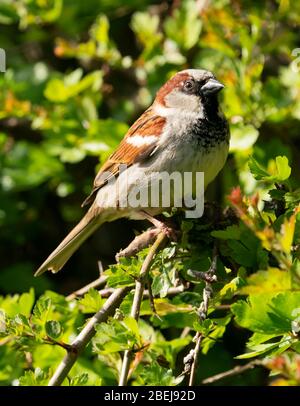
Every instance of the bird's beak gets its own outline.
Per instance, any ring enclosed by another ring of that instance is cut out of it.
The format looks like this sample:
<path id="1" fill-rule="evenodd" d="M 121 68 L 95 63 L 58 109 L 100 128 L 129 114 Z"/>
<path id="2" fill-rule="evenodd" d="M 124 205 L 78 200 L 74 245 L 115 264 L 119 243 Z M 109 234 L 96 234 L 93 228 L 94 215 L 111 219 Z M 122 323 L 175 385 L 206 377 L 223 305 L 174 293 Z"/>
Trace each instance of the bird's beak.
<path id="1" fill-rule="evenodd" d="M 205 95 L 205 96 L 208 95 L 215 94 L 217 93 L 224 88 L 224 85 L 217 80 L 210 78 L 201 88 L 201 93 Z"/>

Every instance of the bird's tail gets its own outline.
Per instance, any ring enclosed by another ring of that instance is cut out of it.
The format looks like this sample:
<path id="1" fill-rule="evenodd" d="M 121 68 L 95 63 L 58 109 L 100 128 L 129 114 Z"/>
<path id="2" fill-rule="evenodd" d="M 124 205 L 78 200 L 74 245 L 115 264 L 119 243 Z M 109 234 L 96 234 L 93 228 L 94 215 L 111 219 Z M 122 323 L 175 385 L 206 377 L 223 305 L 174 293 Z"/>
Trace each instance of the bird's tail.
<path id="1" fill-rule="evenodd" d="M 45 271 L 50 270 L 54 273 L 58 272 L 65 264 L 73 254 L 86 239 L 101 225 L 104 221 L 101 214 L 96 209 L 91 208 L 82 219 L 71 231 L 59 245 L 50 255 L 35 273 L 35 276 L 38 276 L 45 272 Z"/>

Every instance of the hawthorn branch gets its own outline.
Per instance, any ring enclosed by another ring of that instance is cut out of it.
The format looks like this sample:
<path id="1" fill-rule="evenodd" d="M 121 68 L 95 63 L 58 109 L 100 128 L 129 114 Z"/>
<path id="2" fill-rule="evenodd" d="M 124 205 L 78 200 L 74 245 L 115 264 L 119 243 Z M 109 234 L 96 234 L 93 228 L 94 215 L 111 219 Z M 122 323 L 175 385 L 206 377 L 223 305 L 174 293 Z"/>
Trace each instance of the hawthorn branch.
<path id="1" fill-rule="evenodd" d="M 125 257 L 130 257 L 136 255 L 140 251 L 153 243 L 161 230 L 157 228 L 152 228 L 147 230 L 136 237 L 134 239 L 127 247 L 119 252 L 116 256 L 116 261 L 119 262 L 120 258 Z M 75 291 L 66 297 L 66 300 L 70 301 L 78 297 L 82 296 L 86 293 L 92 288 L 98 288 L 104 286 L 107 280 L 107 275 L 102 275 L 103 269 L 100 261 L 99 264 L 100 277 L 83 287 Z M 101 297 L 105 298 L 110 296 L 115 290 L 111 288 L 104 288 L 99 291 Z M 149 293 L 147 290 L 144 297 L 149 297 Z M 172 295 L 171 290 L 170 293 Z"/>
<path id="2" fill-rule="evenodd" d="M 95 334 L 95 326 L 97 323 L 106 322 L 109 316 L 111 316 L 122 301 L 131 288 L 126 286 L 121 288 L 116 289 L 114 293 L 108 298 L 101 310 L 100 310 L 90 319 L 86 325 L 68 348 L 66 356 L 64 358 L 57 368 L 54 374 L 50 380 L 47 386 L 60 386 L 66 377 L 76 361 L 78 357 L 83 350 L 90 341 Z"/>
<path id="3" fill-rule="evenodd" d="M 182 284 L 179 285 L 174 287 L 170 287 L 167 291 L 166 295 L 167 297 L 171 297 L 183 292 L 186 290 L 187 286 L 186 286 Z M 99 293 L 102 298 L 107 298 L 111 296 L 114 293 L 115 289 L 113 288 L 107 287 L 109 288 L 106 288 L 99 290 Z M 150 296 L 151 294 L 148 289 L 143 291 L 143 299 L 151 299 Z"/>
<path id="4" fill-rule="evenodd" d="M 203 299 L 197 311 L 200 321 L 202 322 L 206 319 L 208 311 L 209 302 L 212 296 L 212 283 L 217 280 L 216 275 L 218 252 L 216 243 L 214 246 L 211 266 L 207 272 L 189 271 L 189 273 L 193 276 L 205 281 L 205 286 L 203 290 Z M 194 336 L 193 340 L 195 343 L 195 347 L 190 352 L 184 359 L 184 373 L 190 375 L 189 382 L 189 386 L 194 386 L 201 346 L 202 341 L 204 337 L 202 333 L 198 332 Z"/>
<path id="5" fill-rule="evenodd" d="M 240 365 L 222 373 L 220 373 L 205 379 L 202 382 L 202 384 L 210 384 L 225 378 L 233 376 L 238 375 L 246 371 L 258 366 L 264 366 L 263 361 L 261 360 L 254 360 L 242 366 L 240 366 Z"/>
<path id="6" fill-rule="evenodd" d="M 157 237 L 155 242 L 149 251 L 144 261 L 138 278 L 135 285 L 135 290 L 131 312 L 131 317 L 138 321 L 140 310 L 141 304 L 148 275 L 151 266 L 155 255 L 157 251 L 161 245 L 167 238 L 165 233 L 161 232 Z M 124 354 L 120 377 L 119 386 L 126 386 L 128 378 L 129 369 L 132 356 L 132 350 L 125 350 Z"/>
<path id="7" fill-rule="evenodd" d="M 83 287 L 77 290 L 66 297 L 66 301 L 70 301 L 78 297 L 82 296 L 86 293 L 92 288 L 97 288 L 102 286 L 105 285 L 107 278 L 107 276 L 105 275 L 101 275 L 100 277 Z"/>
<path id="8" fill-rule="evenodd" d="M 196 342 L 193 352 L 191 360 L 191 368 L 189 382 L 189 386 L 194 386 L 196 374 L 197 369 L 198 365 L 199 358 L 202 340 L 203 340 L 203 336 L 201 333 L 197 332 L 193 340 Z"/>
<path id="9" fill-rule="evenodd" d="M 63 342 L 57 341 L 48 336 L 42 340 L 46 344 L 59 346 L 67 351 L 71 351 L 72 347 L 71 345 Z"/>
<path id="10" fill-rule="evenodd" d="M 158 235 L 161 231 L 159 228 L 151 228 L 142 233 L 134 238 L 134 240 L 124 249 L 119 252 L 115 257 L 117 262 L 119 262 L 120 258 L 125 257 L 130 257 L 136 255 L 138 252 L 152 244 L 154 242 Z"/>
<path id="11" fill-rule="evenodd" d="M 116 256 L 116 261 L 119 262 L 120 258 L 125 257 L 130 257 L 134 255 L 138 252 L 145 248 L 155 241 L 155 239 L 161 230 L 157 228 L 152 228 L 147 230 L 141 234 L 134 238 L 134 240 L 124 249 L 119 252 Z M 107 276 L 102 274 L 103 270 L 101 262 L 99 260 L 99 265 L 100 277 L 83 287 L 75 291 L 66 297 L 66 300 L 70 301 L 78 297 L 82 296 L 86 293 L 92 288 L 96 288 L 104 286 L 107 280 Z M 98 291 L 102 297 L 108 297 L 112 294 L 114 290 L 109 288 Z"/>

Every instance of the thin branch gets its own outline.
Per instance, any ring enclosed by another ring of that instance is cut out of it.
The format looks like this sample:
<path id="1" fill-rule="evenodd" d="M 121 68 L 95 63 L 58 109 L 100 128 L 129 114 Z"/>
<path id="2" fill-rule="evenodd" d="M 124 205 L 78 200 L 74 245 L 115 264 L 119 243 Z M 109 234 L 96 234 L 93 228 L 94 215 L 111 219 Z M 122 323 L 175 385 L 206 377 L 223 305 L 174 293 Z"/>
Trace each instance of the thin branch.
<path id="1" fill-rule="evenodd" d="M 90 319 L 86 325 L 72 343 L 66 355 L 62 361 L 57 368 L 54 374 L 50 380 L 47 386 L 57 386 L 61 385 L 64 380 L 67 376 L 72 367 L 80 354 L 95 334 L 95 324 L 107 321 L 108 317 L 113 314 L 116 309 L 120 304 L 124 298 L 131 288 L 129 287 L 117 288 L 114 293 L 108 298 L 101 310 L 100 310 Z"/>
<path id="2" fill-rule="evenodd" d="M 190 269 L 187 272 L 188 276 L 190 276 L 198 280 L 202 280 L 206 282 L 211 283 L 216 281 L 216 275 L 213 274 L 213 276 L 209 271 L 207 272 L 203 272 Z"/>
<path id="3" fill-rule="evenodd" d="M 216 275 L 217 265 L 218 251 L 216 243 L 215 243 L 213 251 L 212 260 L 211 266 L 207 272 L 192 271 L 194 275 L 203 280 L 205 280 L 205 286 L 203 290 L 203 299 L 197 311 L 199 317 L 201 323 L 206 319 L 208 311 L 209 302 L 212 296 L 213 291 L 212 288 L 212 283 L 217 280 Z M 184 359 L 184 374 L 190 374 L 189 382 L 189 386 L 194 386 L 198 364 L 201 346 L 202 341 L 204 337 L 201 332 L 197 332 L 193 340 L 196 343 L 194 348 L 190 352 Z"/>
<path id="4" fill-rule="evenodd" d="M 258 366 L 264 366 L 263 361 L 261 360 L 254 360 L 242 366 L 237 366 L 230 370 L 215 375 L 205 379 L 202 382 L 202 384 L 210 384 L 222 379 L 233 376 L 238 375 L 246 371 Z"/>
<path id="5" fill-rule="evenodd" d="M 170 287 L 167 291 L 166 296 L 171 297 L 176 295 L 185 291 L 186 287 L 185 285 L 181 284 L 181 285 L 174 287 Z M 101 290 L 100 289 L 99 293 L 102 298 L 107 298 L 113 294 L 115 290 L 114 288 L 105 288 Z M 143 298 L 146 299 L 150 299 L 150 294 L 148 289 L 143 291 Z"/>
<path id="6" fill-rule="evenodd" d="M 232 305 L 230 304 L 220 304 L 222 305 L 217 305 L 215 309 L 218 310 L 230 310 Z"/>
<path id="7" fill-rule="evenodd" d="M 66 297 L 66 300 L 70 301 L 76 298 L 77 297 L 83 296 L 86 293 L 92 288 L 97 288 L 102 286 L 106 283 L 107 277 L 106 275 L 100 275 L 99 278 L 90 283 L 78 290 L 77 290 Z"/>
<path id="8" fill-rule="evenodd" d="M 67 351 L 72 351 L 72 345 L 62 342 L 57 341 L 48 336 L 47 337 L 43 339 L 43 343 L 51 345 L 55 345 L 59 346 Z"/>
<path id="9" fill-rule="evenodd" d="M 189 386 L 194 386 L 194 385 L 199 358 L 202 340 L 203 339 L 203 335 L 201 333 L 197 332 L 195 338 L 193 339 L 197 342 L 193 351 L 193 355 L 192 359 L 190 375 L 189 382 Z"/>
<path id="10" fill-rule="evenodd" d="M 147 278 L 148 293 L 150 306 L 151 310 L 154 315 L 158 316 L 156 310 L 155 304 L 154 302 L 154 298 L 151 285 L 151 279 L 148 273 Z M 145 292 L 144 290 L 143 297 L 145 297 Z"/>
<path id="11" fill-rule="evenodd" d="M 131 315 L 136 321 L 139 318 L 140 308 L 143 296 L 145 285 L 150 268 L 155 255 L 157 251 L 161 245 L 167 238 L 165 233 L 161 232 L 157 237 L 156 241 L 150 249 L 143 263 L 140 273 L 139 277 L 136 281 L 135 292 L 132 306 L 131 311 Z M 119 386 L 126 386 L 128 378 L 129 369 L 132 356 L 132 350 L 125 350 L 124 354 L 122 366 L 119 383 Z"/>
<path id="12" fill-rule="evenodd" d="M 125 257 L 130 257 L 136 255 L 138 252 L 152 244 L 154 242 L 158 235 L 161 231 L 159 228 L 152 228 L 148 230 L 147 230 L 141 234 L 135 237 L 133 241 L 124 249 L 119 252 L 115 257 L 117 262 L 119 262 L 120 258 Z"/>
<path id="13" fill-rule="evenodd" d="M 189 327 L 185 327 L 182 331 L 180 337 L 180 338 L 184 338 L 188 336 L 191 330 L 191 328 Z"/>

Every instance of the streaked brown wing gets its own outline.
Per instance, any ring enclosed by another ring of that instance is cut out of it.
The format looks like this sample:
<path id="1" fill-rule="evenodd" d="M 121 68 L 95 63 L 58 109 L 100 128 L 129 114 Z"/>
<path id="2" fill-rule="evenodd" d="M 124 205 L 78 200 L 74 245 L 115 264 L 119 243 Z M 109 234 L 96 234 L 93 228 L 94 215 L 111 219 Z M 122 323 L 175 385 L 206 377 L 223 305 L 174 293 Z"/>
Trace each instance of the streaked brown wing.
<path id="1" fill-rule="evenodd" d="M 147 158 L 153 151 L 157 145 L 157 141 L 161 132 L 166 120 L 165 118 L 154 114 L 152 106 L 151 108 L 150 106 L 130 128 L 117 149 L 107 160 L 100 169 L 94 180 L 93 189 L 91 193 L 83 203 L 82 206 L 89 204 L 92 200 L 96 191 L 97 191 L 108 182 L 110 178 L 119 174 L 119 166 L 124 163 L 128 167 L 137 162 Z M 145 137 L 145 143 L 140 143 L 137 145 L 132 144 L 127 140 L 134 137 Z M 157 137 L 156 141 L 151 139 L 151 143 L 146 141 L 146 137 L 153 137 L 153 136 Z"/>

